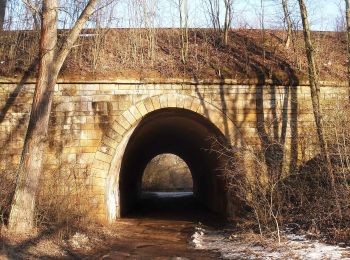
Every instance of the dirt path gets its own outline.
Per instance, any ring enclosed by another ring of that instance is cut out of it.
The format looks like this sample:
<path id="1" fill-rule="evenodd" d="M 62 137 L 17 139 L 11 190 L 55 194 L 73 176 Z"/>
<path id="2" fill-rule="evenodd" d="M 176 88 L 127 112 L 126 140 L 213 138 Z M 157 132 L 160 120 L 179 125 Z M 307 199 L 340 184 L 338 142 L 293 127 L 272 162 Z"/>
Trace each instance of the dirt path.
<path id="1" fill-rule="evenodd" d="M 219 227 L 222 222 L 217 216 L 206 211 L 197 204 L 191 196 L 158 198 L 151 195 L 137 204 L 137 211 L 133 213 L 127 218 L 123 218 L 108 226 L 92 226 L 77 232 L 72 236 L 64 240 L 57 239 L 57 230 L 45 231 L 23 239 L 16 239 L 7 234 L 4 239 L 0 240 L 0 259 L 123 259 L 218 259 L 220 255 L 212 251 L 195 249 L 190 243 L 191 237 L 199 223 L 204 227 Z"/>
<path id="2" fill-rule="evenodd" d="M 91 259 L 218 259 L 219 255 L 210 251 L 198 250 L 189 245 L 188 241 L 193 231 L 194 226 L 194 222 L 146 219 L 129 219 L 120 221 L 117 225 L 113 225 L 112 230 L 118 234 L 117 238 L 110 241 L 100 249 L 87 255 L 76 253 L 74 258 Z"/>
<path id="3" fill-rule="evenodd" d="M 200 222 L 208 226 L 216 226 L 221 224 L 221 220 L 216 216 L 204 210 L 199 206 L 195 202 L 191 196 L 185 196 L 181 198 L 172 196 L 159 198 L 149 196 L 140 202 L 135 213 L 131 214 L 130 218 L 120 220 L 110 227 L 112 231 L 118 234 L 114 241 L 110 241 L 109 245 L 99 252 L 95 252 L 93 256 L 89 255 L 84 258 L 89 259 L 121 259 L 125 258 L 138 259 L 218 259 L 220 255 L 214 252 L 193 249 L 189 242 L 196 225 Z"/>

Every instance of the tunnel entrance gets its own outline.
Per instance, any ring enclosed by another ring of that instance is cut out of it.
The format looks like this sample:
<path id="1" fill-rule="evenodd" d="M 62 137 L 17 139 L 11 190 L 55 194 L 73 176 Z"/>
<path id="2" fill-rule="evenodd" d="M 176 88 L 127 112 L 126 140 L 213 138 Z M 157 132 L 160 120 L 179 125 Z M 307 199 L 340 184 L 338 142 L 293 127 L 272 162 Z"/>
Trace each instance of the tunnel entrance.
<path id="1" fill-rule="evenodd" d="M 147 205 L 147 201 L 143 200 L 143 178 L 145 171 L 150 161 L 158 155 L 170 153 L 180 157 L 186 163 L 191 174 L 193 183 L 192 186 L 193 195 L 181 197 L 175 202 L 176 197 L 167 200 L 163 200 L 160 204 L 162 208 L 180 203 L 185 207 L 190 207 L 195 204 L 224 216 L 226 215 L 227 197 L 224 181 L 221 172 L 223 164 L 222 159 L 215 153 L 211 150 L 214 139 L 219 139 L 223 144 L 226 139 L 217 127 L 204 117 L 194 112 L 188 110 L 176 108 L 169 108 L 157 110 L 146 115 L 132 132 L 126 145 L 121 164 L 119 180 L 119 200 L 120 206 L 119 210 L 120 217 L 125 217 L 132 212 L 139 208 L 142 201 Z"/>

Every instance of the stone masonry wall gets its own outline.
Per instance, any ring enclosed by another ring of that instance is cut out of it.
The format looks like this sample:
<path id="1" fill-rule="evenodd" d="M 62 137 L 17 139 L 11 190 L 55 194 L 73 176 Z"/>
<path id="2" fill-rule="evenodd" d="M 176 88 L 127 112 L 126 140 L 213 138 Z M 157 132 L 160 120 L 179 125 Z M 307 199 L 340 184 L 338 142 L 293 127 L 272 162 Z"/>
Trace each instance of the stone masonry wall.
<path id="1" fill-rule="evenodd" d="M 268 85 L 264 86 L 235 84 L 196 84 L 192 82 L 188 83 L 144 83 L 131 80 L 127 81 L 103 82 L 83 82 L 79 83 L 61 82 L 56 85 L 44 163 L 44 169 L 43 180 L 53 175 L 71 175 L 73 180 L 85 178 L 91 174 L 93 161 L 97 157 L 108 164 L 118 143 L 109 138 L 111 134 L 111 128 L 118 132 L 113 126 L 113 122 L 120 122 L 121 126 L 129 123 L 125 121 L 125 112 L 131 107 L 150 97 L 157 97 L 148 101 L 163 103 L 158 97 L 169 95 L 178 95 L 195 98 L 200 101 L 196 108 L 193 103 L 187 105 L 191 110 L 205 112 L 208 103 L 224 113 L 240 132 L 240 137 L 234 137 L 233 145 L 240 143 L 261 146 L 263 138 L 267 138 L 271 142 L 282 140 L 285 144 L 286 150 L 286 157 L 292 157 L 290 151 L 293 144 L 297 151 L 297 155 L 294 159 L 294 163 L 314 157 L 315 133 L 309 86 L 278 86 Z M 0 85 L 0 148 L 0 170 L 9 174 L 14 173 L 19 162 L 31 105 L 31 101 L 34 90 L 34 83 L 21 85 L 15 82 L 3 81 Z M 348 98 L 346 87 L 328 84 L 321 88 L 323 105 L 331 104 L 335 102 L 342 102 Z M 136 107 L 135 113 L 146 114 L 149 106 L 157 107 L 155 103 L 149 104 L 141 102 L 141 106 Z M 98 148 L 109 139 L 108 146 L 104 152 L 98 152 Z M 293 141 L 296 136 L 305 143 L 297 145 Z M 70 184 L 62 186 L 62 195 L 68 189 Z M 171 106 L 170 97 L 162 107 Z M 225 120 L 221 120 L 222 126 L 225 130 Z M 94 180 L 88 184 L 94 186 Z M 96 207 L 103 208 L 103 204 Z M 181 105 L 186 108 L 186 103 Z M 96 203 L 102 203 L 100 199 Z"/>

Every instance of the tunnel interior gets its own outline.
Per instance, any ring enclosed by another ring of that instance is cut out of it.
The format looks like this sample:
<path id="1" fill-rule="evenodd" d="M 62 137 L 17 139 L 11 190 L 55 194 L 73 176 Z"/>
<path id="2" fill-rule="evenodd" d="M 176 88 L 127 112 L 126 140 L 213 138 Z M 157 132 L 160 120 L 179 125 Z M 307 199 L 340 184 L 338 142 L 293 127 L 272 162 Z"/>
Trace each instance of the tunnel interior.
<path id="1" fill-rule="evenodd" d="M 196 202 L 212 212 L 216 212 L 223 216 L 226 215 L 226 211 L 227 199 L 225 185 L 221 170 L 224 163 L 217 153 L 212 151 L 212 147 L 214 138 L 225 144 L 226 139 L 216 126 L 204 117 L 189 110 L 175 108 L 173 109 L 162 109 L 153 112 L 144 117 L 132 133 L 125 149 L 121 165 L 119 181 L 120 203 L 120 217 L 127 217 L 130 212 L 134 212 L 139 206 L 140 199 L 142 194 L 142 179 L 146 166 L 152 159 L 158 155 L 166 153 L 170 153 L 178 156 L 185 161 L 192 175 L 193 185 L 193 197 Z"/>

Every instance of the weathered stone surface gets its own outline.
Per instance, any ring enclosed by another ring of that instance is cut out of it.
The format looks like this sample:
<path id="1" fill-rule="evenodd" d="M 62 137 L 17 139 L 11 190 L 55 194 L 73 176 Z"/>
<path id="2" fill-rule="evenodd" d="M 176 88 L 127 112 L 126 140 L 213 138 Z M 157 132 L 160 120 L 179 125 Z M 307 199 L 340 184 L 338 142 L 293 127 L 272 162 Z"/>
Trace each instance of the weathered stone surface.
<path id="1" fill-rule="evenodd" d="M 275 86 L 235 85 L 224 85 L 157 84 L 148 84 L 126 81 L 121 84 L 113 82 L 103 84 L 87 83 L 71 84 L 67 82 L 58 84 L 55 88 L 55 96 L 51 114 L 50 125 L 45 158 L 45 170 L 52 173 L 52 170 L 66 167 L 84 169 L 86 177 L 94 192 L 99 195 L 94 198 L 100 216 L 106 214 L 105 207 L 106 182 L 111 165 L 117 165 L 120 149 L 128 139 L 133 128 L 137 126 L 138 122 L 149 113 L 156 110 L 166 108 L 179 108 L 189 110 L 207 119 L 234 143 L 246 143 L 259 147 L 261 143 L 260 136 L 276 131 L 280 136 L 283 121 L 286 125 L 286 156 L 290 156 L 289 148 L 292 134 L 291 129 L 291 122 L 297 122 L 299 138 L 303 136 L 312 144 L 311 137 L 315 134 L 309 86 L 295 87 Z M 0 145 L 7 148 L 0 150 L 0 169 L 14 170 L 19 161 L 29 115 L 35 84 L 26 84 L 21 89 L 17 89 L 17 84 L 0 83 Z M 347 100 L 348 96 L 348 91 L 346 87 L 323 86 L 321 90 L 321 105 L 329 105 Z M 311 157 L 313 149 L 306 147 L 304 155 Z"/>

